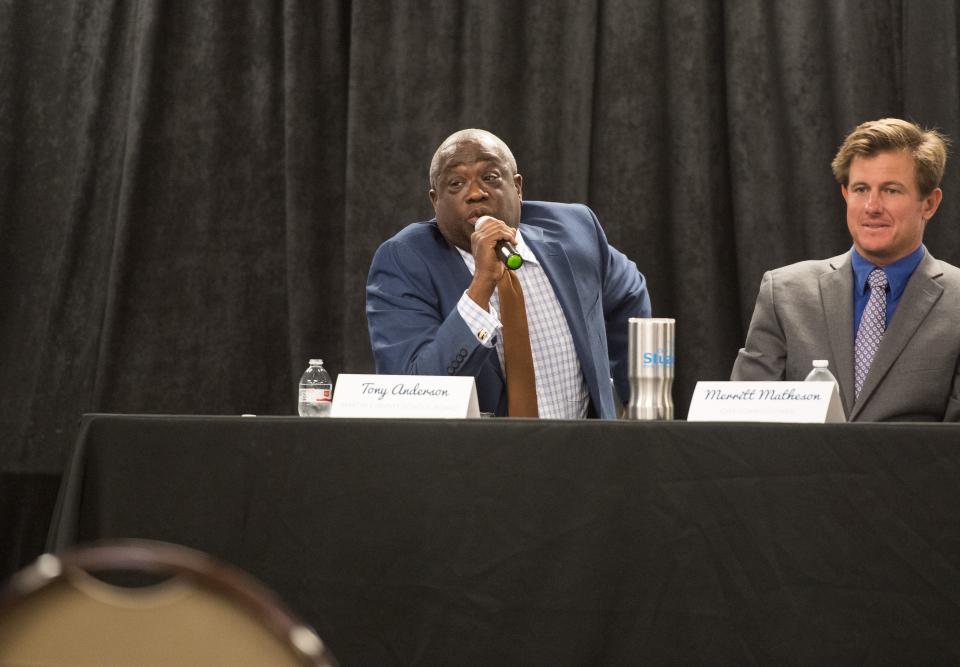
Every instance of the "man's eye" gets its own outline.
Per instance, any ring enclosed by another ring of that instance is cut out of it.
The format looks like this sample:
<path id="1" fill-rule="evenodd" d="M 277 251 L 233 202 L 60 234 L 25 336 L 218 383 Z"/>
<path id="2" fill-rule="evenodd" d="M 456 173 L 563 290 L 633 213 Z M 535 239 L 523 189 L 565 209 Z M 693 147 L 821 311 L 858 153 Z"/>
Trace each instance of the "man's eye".
<path id="1" fill-rule="evenodd" d="M 890 187 L 888 187 L 884 189 L 885 192 L 893 194 L 899 194 L 900 191 L 896 188 Z"/>
<path id="2" fill-rule="evenodd" d="M 484 181 L 490 182 L 499 180 L 500 178 L 499 174 L 493 173 L 489 173 L 484 175 Z"/>

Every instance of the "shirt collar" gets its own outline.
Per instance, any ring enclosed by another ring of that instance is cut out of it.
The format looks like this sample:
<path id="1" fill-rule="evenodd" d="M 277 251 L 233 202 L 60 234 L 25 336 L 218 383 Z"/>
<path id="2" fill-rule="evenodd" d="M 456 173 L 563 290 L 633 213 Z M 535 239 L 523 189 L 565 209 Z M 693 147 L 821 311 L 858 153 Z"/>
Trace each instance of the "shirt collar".
<path id="1" fill-rule="evenodd" d="M 514 245 L 517 252 L 521 257 L 525 263 L 539 264 L 538 260 L 529 247 L 524 241 L 519 228 L 517 231 L 517 241 Z M 471 253 L 465 251 L 455 245 L 456 249 L 460 254 L 472 275 L 475 271 L 475 260 Z"/>
<path id="2" fill-rule="evenodd" d="M 889 291 L 892 298 L 897 299 L 903 292 L 909 279 L 925 255 L 925 247 L 922 243 L 914 252 L 888 265 L 881 267 L 887 278 Z M 851 253 L 852 266 L 855 280 L 855 290 L 861 295 L 866 293 L 868 275 L 877 267 L 859 254 L 854 247 Z"/>

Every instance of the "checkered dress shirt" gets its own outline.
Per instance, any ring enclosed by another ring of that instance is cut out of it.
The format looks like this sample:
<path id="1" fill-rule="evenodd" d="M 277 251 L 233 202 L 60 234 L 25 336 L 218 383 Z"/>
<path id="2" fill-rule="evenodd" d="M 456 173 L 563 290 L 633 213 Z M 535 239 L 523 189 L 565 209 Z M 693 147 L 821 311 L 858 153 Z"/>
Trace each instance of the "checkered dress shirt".
<path id="1" fill-rule="evenodd" d="M 586 417 L 589 401 L 588 391 L 569 328 L 559 302 L 547 277 L 532 251 L 524 243 L 518 230 L 516 248 L 524 263 L 515 273 L 522 286 L 533 358 L 538 402 L 538 410 L 540 418 L 577 419 Z M 490 302 L 490 312 L 483 310 L 465 292 L 458 303 L 458 312 L 481 344 L 488 348 L 495 345 L 502 369 L 503 365 L 503 347 L 499 314 L 499 294 L 495 289 Z M 472 276 L 475 271 L 475 261 L 472 255 L 457 248 Z"/>

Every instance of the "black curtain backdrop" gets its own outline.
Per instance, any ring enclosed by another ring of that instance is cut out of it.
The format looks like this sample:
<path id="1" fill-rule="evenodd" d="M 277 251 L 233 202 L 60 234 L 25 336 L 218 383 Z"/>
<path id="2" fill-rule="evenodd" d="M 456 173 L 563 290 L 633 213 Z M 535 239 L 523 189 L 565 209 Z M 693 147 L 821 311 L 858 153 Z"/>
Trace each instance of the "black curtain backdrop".
<path id="1" fill-rule="evenodd" d="M 801 259 L 831 256 L 849 248 L 841 197 L 828 165 L 844 134 L 861 121 L 895 114 L 960 137 L 960 71 L 957 4 L 944 0 L 760 0 L 452 2 L 345 0 L 0 0 L 0 469 L 8 474 L 58 474 L 82 412 L 294 414 L 296 383 L 309 357 L 323 357 L 332 373 L 373 371 L 364 311 L 364 285 L 370 258 L 379 243 L 410 222 L 433 217 L 426 193 L 428 162 L 437 144 L 452 131 L 474 125 L 501 135 L 517 155 L 527 198 L 586 202 L 596 211 L 612 243 L 636 261 L 648 279 L 655 315 L 677 317 L 677 376 L 673 396 L 683 417 L 696 380 L 726 379 L 748 323 L 762 271 Z M 960 265 L 957 157 L 948 165 L 944 203 L 926 234 L 933 255 Z M 35 502 L 37 521 L 46 521 L 46 504 Z"/>

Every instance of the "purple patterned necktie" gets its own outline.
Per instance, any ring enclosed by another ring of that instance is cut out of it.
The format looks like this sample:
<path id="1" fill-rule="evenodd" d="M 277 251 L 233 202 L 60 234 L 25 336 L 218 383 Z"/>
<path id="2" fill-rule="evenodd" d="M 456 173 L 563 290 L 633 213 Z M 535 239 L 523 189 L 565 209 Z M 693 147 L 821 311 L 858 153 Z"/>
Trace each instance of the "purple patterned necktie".
<path id="1" fill-rule="evenodd" d="M 867 281 L 870 288 L 870 295 L 862 315 L 855 341 L 855 392 L 858 397 L 885 331 L 886 321 L 886 289 L 888 284 L 886 276 L 882 269 L 876 268 L 869 274 Z"/>

